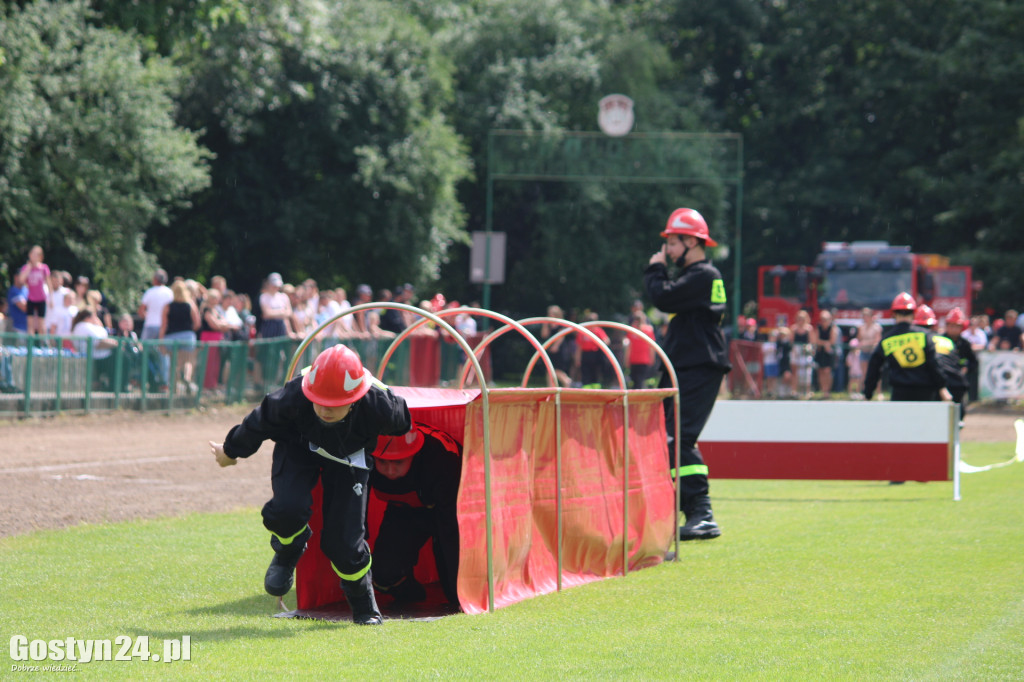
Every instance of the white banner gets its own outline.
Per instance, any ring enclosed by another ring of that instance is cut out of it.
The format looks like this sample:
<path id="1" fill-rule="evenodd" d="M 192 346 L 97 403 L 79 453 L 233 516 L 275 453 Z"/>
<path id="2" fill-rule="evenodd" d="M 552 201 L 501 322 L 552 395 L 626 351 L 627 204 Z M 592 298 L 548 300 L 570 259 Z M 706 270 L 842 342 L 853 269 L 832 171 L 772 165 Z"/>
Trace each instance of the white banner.
<path id="1" fill-rule="evenodd" d="M 1024 398 L 1024 353 L 1012 351 L 990 351 L 978 353 L 979 361 L 979 399 L 1019 399 Z"/>
<path id="2" fill-rule="evenodd" d="M 963 473 L 974 473 L 987 471 L 1007 466 L 1016 462 L 1024 462 L 1024 420 L 1018 419 L 1014 424 L 1017 435 L 1017 444 L 1015 450 L 1015 456 L 1009 460 L 985 466 L 978 467 L 970 465 L 961 460 L 959 463 L 959 470 Z"/>

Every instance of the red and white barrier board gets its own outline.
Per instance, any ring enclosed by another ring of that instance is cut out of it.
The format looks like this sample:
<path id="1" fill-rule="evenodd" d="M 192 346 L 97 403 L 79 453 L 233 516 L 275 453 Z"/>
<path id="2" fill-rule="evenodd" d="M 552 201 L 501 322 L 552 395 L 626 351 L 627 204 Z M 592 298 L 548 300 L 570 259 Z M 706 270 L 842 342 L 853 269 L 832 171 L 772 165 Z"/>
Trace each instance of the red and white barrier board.
<path id="1" fill-rule="evenodd" d="M 958 480 L 956 461 L 960 453 L 957 405 L 943 402 L 763 401 L 718 401 L 698 443 L 712 478 L 879 480 L 933 481 Z"/>

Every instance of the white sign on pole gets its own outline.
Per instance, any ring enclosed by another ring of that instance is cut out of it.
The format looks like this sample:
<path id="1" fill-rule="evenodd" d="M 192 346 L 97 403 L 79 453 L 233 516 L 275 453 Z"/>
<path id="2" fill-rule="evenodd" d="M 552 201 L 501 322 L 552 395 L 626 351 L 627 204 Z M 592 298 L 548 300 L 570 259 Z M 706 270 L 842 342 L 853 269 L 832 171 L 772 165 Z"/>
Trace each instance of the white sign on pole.
<path id="1" fill-rule="evenodd" d="M 505 282 L 505 267 L 506 233 L 502 232 L 493 232 L 477 231 L 472 233 L 472 243 L 470 261 L 470 281 L 474 283 L 501 284 Z"/>
<path id="2" fill-rule="evenodd" d="M 599 111 L 598 116 L 599 127 L 607 135 L 614 137 L 620 137 L 626 135 L 632 130 L 634 123 L 634 103 L 629 97 L 619 94 L 612 94 L 601 99 L 598 104 Z"/>

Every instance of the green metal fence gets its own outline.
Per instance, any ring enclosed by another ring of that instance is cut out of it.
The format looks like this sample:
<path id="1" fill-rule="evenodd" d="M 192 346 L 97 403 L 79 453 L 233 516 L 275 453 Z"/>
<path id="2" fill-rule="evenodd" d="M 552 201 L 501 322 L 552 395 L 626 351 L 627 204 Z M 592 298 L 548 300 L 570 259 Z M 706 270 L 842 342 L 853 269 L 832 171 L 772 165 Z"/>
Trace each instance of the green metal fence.
<path id="1" fill-rule="evenodd" d="M 28 336 L 8 333 L 0 335 L 0 418 L 127 410 L 167 412 L 187 411 L 212 402 L 234 403 L 259 401 L 266 393 L 284 385 L 286 366 L 301 341 L 287 338 L 231 342 L 227 341 L 187 343 L 156 340 L 142 341 L 120 337 L 116 348 L 100 349 L 96 340 L 85 337 Z M 391 343 L 390 339 L 348 339 L 344 341 L 376 375 L 379 361 Z M 409 348 L 399 347 L 386 368 L 387 383 L 405 385 L 409 378 Z M 315 340 L 305 352 L 301 366 L 307 365 L 327 345 L 339 342 L 335 338 Z M 445 375 L 455 377 L 456 368 L 443 364 Z"/>

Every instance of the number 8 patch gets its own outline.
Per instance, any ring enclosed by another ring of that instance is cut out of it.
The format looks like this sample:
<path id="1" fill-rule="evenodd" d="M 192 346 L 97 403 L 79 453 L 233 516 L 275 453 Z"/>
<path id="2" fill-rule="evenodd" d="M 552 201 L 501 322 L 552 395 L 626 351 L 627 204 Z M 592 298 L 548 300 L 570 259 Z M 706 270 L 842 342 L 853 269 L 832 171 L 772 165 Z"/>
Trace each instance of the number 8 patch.
<path id="1" fill-rule="evenodd" d="M 883 350 L 886 356 L 892 355 L 900 366 L 904 368 L 911 368 L 921 366 L 925 361 L 925 352 L 926 336 L 922 333 L 916 332 L 893 336 L 882 340 Z"/>

